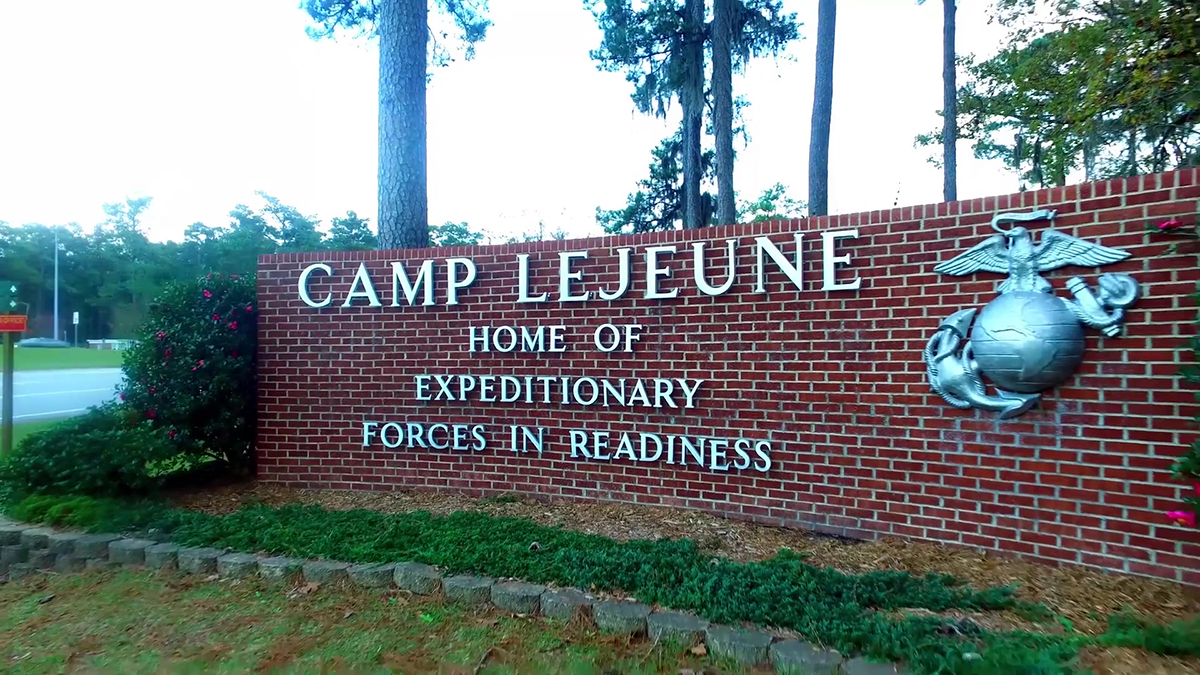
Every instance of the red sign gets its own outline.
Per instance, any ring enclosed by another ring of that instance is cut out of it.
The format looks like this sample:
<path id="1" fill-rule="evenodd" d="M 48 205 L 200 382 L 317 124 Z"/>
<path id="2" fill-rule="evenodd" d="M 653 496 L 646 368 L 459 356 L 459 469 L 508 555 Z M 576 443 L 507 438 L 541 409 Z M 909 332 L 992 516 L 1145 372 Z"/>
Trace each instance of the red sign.
<path id="1" fill-rule="evenodd" d="M 7 332 L 25 332 L 27 329 L 27 316 L 23 315 L 0 315 L 0 333 Z"/>

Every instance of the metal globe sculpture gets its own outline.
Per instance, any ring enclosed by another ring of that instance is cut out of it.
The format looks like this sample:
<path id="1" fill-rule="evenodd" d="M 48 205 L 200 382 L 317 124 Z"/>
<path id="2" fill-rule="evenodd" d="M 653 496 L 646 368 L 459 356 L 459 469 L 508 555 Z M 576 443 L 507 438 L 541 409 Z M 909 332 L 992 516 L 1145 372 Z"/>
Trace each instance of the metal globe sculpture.
<path id="1" fill-rule="evenodd" d="M 974 356 L 982 372 L 1000 388 L 1016 392 L 1036 393 L 1065 382 L 1082 362 L 1085 349 L 1085 337 L 1079 320 L 1062 300 L 1051 294 L 1019 291 L 1001 295 L 985 306 L 972 328 L 970 338 Z"/>

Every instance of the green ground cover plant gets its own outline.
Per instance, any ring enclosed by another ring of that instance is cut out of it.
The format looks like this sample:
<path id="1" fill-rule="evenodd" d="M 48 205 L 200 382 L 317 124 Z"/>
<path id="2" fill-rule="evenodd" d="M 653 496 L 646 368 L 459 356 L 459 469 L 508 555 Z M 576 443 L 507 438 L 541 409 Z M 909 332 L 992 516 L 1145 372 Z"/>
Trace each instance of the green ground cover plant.
<path id="1" fill-rule="evenodd" d="M 747 623 L 797 630 L 809 639 L 846 652 L 905 663 L 916 674 L 1073 673 L 1078 652 L 1085 645 L 1133 646 L 1169 654 L 1200 654 L 1197 622 L 1164 627 L 1138 623 L 1135 617 L 1115 617 L 1112 630 L 1100 639 L 1081 635 L 969 629 L 937 617 L 904 615 L 905 609 L 985 611 L 1014 609 L 1026 616 L 1054 620 L 1044 607 L 1016 602 L 1011 588 L 972 589 L 945 575 L 916 576 L 888 570 L 852 575 L 809 564 L 800 556 L 787 552 L 764 562 L 742 563 L 708 557 L 691 540 L 621 541 L 472 511 L 437 517 L 426 512 L 387 514 L 364 510 L 331 511 L 315 506 L 249 506 L 225 516 L 210 515 L 155 503 L 43 496 L 27 497 L 7 510 L 18 520 L 73 526 L 95 531 L 166 531 L 180 545 L 227 547 L 234 550 L 353 562 L 417 561 L 440 566 L 452 573 L 471 573 L 628 594 L 647 603 L 695 613 L 717 623 Z"/>

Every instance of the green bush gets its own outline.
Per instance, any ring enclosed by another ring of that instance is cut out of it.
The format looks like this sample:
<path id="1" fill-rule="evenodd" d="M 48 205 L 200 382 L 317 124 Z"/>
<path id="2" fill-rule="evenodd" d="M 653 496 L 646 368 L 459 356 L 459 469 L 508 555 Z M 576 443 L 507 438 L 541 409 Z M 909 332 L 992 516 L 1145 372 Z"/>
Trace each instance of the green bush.
<path id="1" fill-rule="evenodd" d="M 107 404 L 29 436 L 22 441 L 12 456 L 0 463 L 0 481 L 7 486 L 9 492 L 19 495 L 34 493 L 91 495 L 101 496 L 123 494 L 131 490 L 144 490 L 156 487 L 162 479 L 155 468 L 178 454 L 178 449 L 150 425 L 139 421 L 125 406 Z"/>
<path id="2" fill-rule="evenodd" d="M 193 281 L 174 283 L 158 297 L 138 335 L 138 342 L 125 357 L 124 369 L 126 381 L 120 394 L 132 412 L 155 429 L 182 454 L 195 458 L 211 458 L 223 463 L 236 474 L 245 475 L 253 471 L 256 410 L 256 290 L 253 278 L 226 277 L 210 275 Z"/>

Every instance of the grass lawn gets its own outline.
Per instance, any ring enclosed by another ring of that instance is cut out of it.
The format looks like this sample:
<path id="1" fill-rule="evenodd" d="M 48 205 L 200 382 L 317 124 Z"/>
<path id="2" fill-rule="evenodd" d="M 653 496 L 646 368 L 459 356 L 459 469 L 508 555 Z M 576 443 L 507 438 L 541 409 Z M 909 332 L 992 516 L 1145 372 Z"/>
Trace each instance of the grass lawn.
<path id="1" fill-rule="evenodd" d="M 208 673 L 284 672 L 289 673 L 438 673 L 468 675 L 472 673 L 677 673 L 686 668 L 711 672 L 739 672 L 736 668 L 713 669 L 713 665 L 679 647 L 668 648 L 641 640 L 606 637 L 579 623 L 566 625 L 494 611 L 476 611 L 412 597 L 397 591 L 381 592 L 319 588 L 309 595 L 256 581 L 213 582 L 174 573 L 124 570 L 45 576 L 0 585 L 0 656 L 7 672 L 35 673 L 84 672 L 155 673 L 167 672 Z"/>
<path id="2" fill-rule="evenodd" d="M 83 368 L 120 368 L 125 351 L 80 348 L 17 348 L 14 352 L 14 367 L 15 371 L 30 370 L 49 370 Z M 0 353 L 0 364 L 4 358 Z"/>

